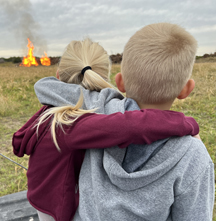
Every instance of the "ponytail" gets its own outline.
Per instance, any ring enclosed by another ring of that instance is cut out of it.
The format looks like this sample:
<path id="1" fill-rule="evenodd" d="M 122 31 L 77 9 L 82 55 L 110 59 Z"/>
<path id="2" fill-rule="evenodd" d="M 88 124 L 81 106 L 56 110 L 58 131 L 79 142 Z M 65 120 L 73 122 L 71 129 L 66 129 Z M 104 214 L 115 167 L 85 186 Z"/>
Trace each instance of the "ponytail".
<path id="1" fill-rule="evenodd" d="M 74 106 L 69 105 L 67 106 L 57 107 L 53 107 L 47 110 L 43 113 L 39 119 L 37 124 L 35 126 L 37 127 L 36 131 L 38 135 L 39 125 L 41 124 L 53 116 L 52 122 L 51 125 L 51 133 L 53 140 L 54 143 L 57 149 L 60 151 L 60 148 L 57 142 L 56 135 L 55 131 L 56 127 L 60 126 L 63 131 L 63 129 L 62 125 L 65 125 L 70 126 L 76 119 L 84 114 L 89 113 L 96 111 L 97 107 L 96 109 L 86 110 L 80 109 L 82 105 L 83 101 L 83 96 L 82 91 L 81 89 L 81 94 L 79 99 L 76 105 Z"/>

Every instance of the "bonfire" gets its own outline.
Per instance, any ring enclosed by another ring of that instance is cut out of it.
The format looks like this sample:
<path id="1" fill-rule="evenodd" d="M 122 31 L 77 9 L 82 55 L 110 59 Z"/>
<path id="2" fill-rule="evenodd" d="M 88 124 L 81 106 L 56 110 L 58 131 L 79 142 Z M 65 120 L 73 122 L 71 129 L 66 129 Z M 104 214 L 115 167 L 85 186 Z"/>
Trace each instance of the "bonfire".
<path id="1" fill-rule="evenodd" d="M 39 65 L 36 59 L 33 55 L 34 46 L 32 42 L 31 42 L 29 38 L 27 39 L 28 41 L 28 46 L 27 44 L 28 49 L 28 53 L 27 57 L 23 57 L 22 64 L 21 62 L 20 66 L 28 67 L 33 66 L 37 66 Z M 41 64 L 47 66 L 51 65 L 49 64 L 51 63 L 49 58 L 48 58 L 46 53 L 44 51 L 45 55 L 46 56 L 42 56 L 40 60 Z"/>
<path id="2" fill-rule="evenodd" d="M 51 62 L 50 63 L 50 58 L 47 57 L 47 53 L 45 52 L 44 51 L 45 56 L 43 56 L 40 58 L 41 64 L 46 66 L 50 66 Z"/>

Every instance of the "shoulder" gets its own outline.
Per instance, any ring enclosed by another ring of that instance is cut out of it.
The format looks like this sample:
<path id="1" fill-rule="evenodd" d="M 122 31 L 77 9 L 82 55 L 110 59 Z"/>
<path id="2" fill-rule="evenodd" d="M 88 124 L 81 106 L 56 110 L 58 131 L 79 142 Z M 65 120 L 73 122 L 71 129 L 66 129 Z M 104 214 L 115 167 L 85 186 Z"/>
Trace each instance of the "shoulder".
<path id="1" fill-rule="evenodd" d="M 46 86 L 50 86 L 50 84 L 59 84 L 64 83 L 60 81 L 56 78 L 52 76 L 53 77 L 46 77 L 39 80 L 34 84 L 34 87 L 36 91 L 39 90 L 41 89 L 39 88 Z"/>
<path id="2" fill-rule="evenodd" d="M 195 165 L 200 165 L 201 167 L 205 167 L 211 163 L 212 163 L 212 160 L 210 156 L 206 147 L 201 140 L 198 139 L 191 136 L 186 136 L 186 138 L 182 145 L 184 145 L 188 146 L 188 148 L 183 158 L 184 159 L 189 161 Z"/>
<path id="3" fill-rule="evenodd" d="M 179 156 L 181 152 L 181 157 L 178 157 L 178 161 L 180 164 L 183 160 L 184 162 L 186 161 L 198 164 L 202 161 L 202 165 L 205 165 L 212 161 L 207 149 L 202 141 L 189 135 L 181 137 L 171 137 L 167 143 L 167 145 L 169 148 L 169 155 L 172 154 L 176 154 Z M 166 150 L 167 149 L 163 150 L 166 151 Z"/>
<path id="4" fill-rule="evenodd" d="M 118 91 L 112 88 L 104 88 L 106 89 L 102 89 L 99 93 L 98 91 L 97 99 L 95 99 L 94 106 L 96 108 L 98 108 L 96 112 L 99 113 L 110 114 L 118 112 L 120 112 L 124 113 L 125 109 L 125 102 L 126 98 Z"/>
<path id="5" fill-rule="evenodd" d="M 106 97 L 106 100 L 109 100 L 115 98 L 120 100 L 124 99 L 124 97 L 120 92 L 113 88 L 105 88 L 101 90 L 99 94 L 102 96 Z"/>

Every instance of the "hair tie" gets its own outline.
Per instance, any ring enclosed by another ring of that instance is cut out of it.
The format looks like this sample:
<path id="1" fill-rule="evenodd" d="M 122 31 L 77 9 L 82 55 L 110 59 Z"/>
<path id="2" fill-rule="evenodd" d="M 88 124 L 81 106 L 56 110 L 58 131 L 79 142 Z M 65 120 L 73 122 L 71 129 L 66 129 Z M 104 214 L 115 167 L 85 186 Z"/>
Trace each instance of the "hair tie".
<path id="1" fill-rule="evenodd" d="M 93 70 L 92 69 L 90 66 L 86 66 L 86 67 L 82 69 L 81 74 L 84 75 L 85 71 L 89 69 Z"/>

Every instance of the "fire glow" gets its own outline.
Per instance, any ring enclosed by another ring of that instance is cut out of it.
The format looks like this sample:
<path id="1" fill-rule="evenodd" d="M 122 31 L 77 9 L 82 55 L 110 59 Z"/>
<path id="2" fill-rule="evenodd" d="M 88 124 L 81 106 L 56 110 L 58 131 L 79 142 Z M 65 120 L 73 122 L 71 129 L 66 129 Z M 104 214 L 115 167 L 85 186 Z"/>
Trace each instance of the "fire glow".
<path id="1" fill-rule="evenodd" d="M 27 57 L 23 57 L 22 64 L 21 62 L 20 66 L 28 67 L 33 66 L 37 66 L 39 65 L 36 59 L 33 55 L 34 46 L 32 42 L 31 42 L 29 38 L 27 39 L 28 41 L 28 46 L 27 44 L 28 49 L 28 53 Z M 40 59 L 41 64 L 46 66 L 50 66 L 50 59 L 48 58 L 46 53 L 44 51 L 45 55 L 46 56 L 42 56 Z"/>

